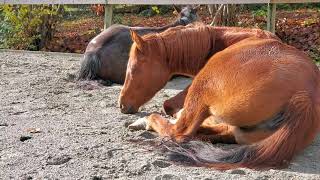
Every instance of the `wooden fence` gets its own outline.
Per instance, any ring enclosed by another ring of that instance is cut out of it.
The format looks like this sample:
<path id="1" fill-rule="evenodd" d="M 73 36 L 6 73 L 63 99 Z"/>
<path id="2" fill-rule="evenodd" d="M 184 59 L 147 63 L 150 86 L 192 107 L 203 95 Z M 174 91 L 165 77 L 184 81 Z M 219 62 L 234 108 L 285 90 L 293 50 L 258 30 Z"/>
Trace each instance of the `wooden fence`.
<path id="1" fill-rule="evenodd" d="M 268 4 L 267 30 L 272 31 L 270 32 L 275 32 L 276 7 L 276 4 L 281 3 L 311 3 L 320 2 L 320 0 L 0 0 L 0 5 L 3 4 L 106 4 L 105 13 L 104 28 L 109 27 L 112 23 L 112 13 L 113 15 L 112 5 L 117 4 L 136 4 L 157 5 L 183 4 Z"/>

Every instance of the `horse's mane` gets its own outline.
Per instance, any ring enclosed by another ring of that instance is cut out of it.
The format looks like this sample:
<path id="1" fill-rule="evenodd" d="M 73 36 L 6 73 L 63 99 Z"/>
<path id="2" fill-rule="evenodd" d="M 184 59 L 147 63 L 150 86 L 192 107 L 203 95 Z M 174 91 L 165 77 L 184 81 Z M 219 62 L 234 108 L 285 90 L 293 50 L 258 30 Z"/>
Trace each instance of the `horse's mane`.
<path id="1" fill-rule="evenodd" d="M 178 71 L 181 70 L 187 70 L 192 73 L 197 73 L 205 64 L 208 57 L 212 51 L 214 47 L 215 39 L 215 34 L 214 27 L 209 26 L 205 26 L 201 24 L 192 24 L 187 26 L 179 26 L 171 28 L 161 33 L 154 34 L 150 34 L 143 36 L 144 42 L 146 42 L 150 49 L 159 49 L 164 60 L 165 60 L 169 67 Z"/>
<path id="2" fill-rule="evenodd" d="M 272 33 L 259 29 L 251 29 L 236 27 L 216 27 L 205 25 L 201 23 L 195 23 L 185 26 L 181 26 L 173 27 L 161 33 L 150 34 L 143 36 L 143 41 L 147 44 L 150 51 L 159 50 L 163 60 L 165 60 L 169 68 L 176 71 L 175 73 L 187 72 L 195 75 L 205 64 L 210 56 L 219 51 L 243 39 L 254 36 L 262 38 L 271 38 L 279 40 L 279 38 Z"/>

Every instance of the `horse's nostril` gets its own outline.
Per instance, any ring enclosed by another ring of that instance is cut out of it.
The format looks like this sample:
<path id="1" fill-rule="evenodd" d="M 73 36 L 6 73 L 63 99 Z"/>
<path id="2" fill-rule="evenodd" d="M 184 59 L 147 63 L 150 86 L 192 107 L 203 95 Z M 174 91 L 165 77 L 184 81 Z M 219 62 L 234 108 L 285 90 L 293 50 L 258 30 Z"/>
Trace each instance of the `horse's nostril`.
<path id="1" fill-rule="evenodd" d="M 120 108 L 122 113 L 127 114 L 132 114 L 136 112 L 134 108 L 132 108 L 134 107 L 130 105 L 126 106 L 122 104 L 120 104 Z"/>
<path id="2" fill-rule="evenodd" d="M 120 106 L 121 112 L 127 114 L 130 108 L 130 106 L 125 106 L 124 104 L 120 104 Z M 128 107 L 129 107 L 129 108 L 128 109 Z"/>

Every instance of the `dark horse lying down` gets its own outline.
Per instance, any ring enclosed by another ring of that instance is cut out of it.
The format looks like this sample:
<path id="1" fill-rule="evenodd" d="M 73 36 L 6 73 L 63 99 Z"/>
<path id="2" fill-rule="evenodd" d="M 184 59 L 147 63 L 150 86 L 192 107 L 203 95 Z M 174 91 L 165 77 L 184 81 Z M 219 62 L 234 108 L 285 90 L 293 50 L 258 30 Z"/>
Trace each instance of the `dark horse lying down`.
<path id="1" fill-rule="evenodd" d="M 130 27 L 122 25 L 114 25 L 110 27 L 91 40 L 87 47 L 84 55 L 84 59 L 82 60 L 78 80 L 102 80 L 108 83 L 114 82 L 113 83 L 123 84 L 125 79 L 126 71 L 130 48 L 133 43 L 129 30 L 132 29 L 140 35 L 144 35 L 150 33 L 157 32 L 161 32 L 171 27 L 174 27 L 180 25 L 186 25 L 193 22 L 197 19 L 196 7 L 187 6 L 180 10 L 175 5 L 175 8 L 180 14 L 178 19 L 173 23 L 163 27 Z"/>

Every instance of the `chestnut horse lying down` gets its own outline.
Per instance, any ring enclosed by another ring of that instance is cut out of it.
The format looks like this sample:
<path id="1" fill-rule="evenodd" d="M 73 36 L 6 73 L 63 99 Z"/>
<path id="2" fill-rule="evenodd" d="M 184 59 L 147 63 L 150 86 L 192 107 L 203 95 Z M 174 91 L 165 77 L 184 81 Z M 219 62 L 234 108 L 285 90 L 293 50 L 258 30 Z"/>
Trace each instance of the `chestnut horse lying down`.
<path id="1" fill-rule="evenodd" d="M 274 38 L 280 40 L 279 38 L 270 32 L 259 29 L 254 29 L 231 27 L 218 27 L 206 26 L 202 27 L 197 25 L 192 24 L 182 28 L 182 26 L 171 28 L 160 34 L 162 38 L 168 39 L 165 42 L 167 46 L 173 46 L 174 48 L 168 50 L 168 56 L 175 55 L 175 48 L 184 48 L 184 51 L 189 51 L 189 54 L 179 54 L 180 63 L 184 63 L 174 69 L 171 67 L 168 67 L 169 71 L 165 70 L 162 74 L 166 73 L 165 77 L 160 80 L 166 82 L 173 76 L 177 74 L 194 77 L 207 62 L 210 57 L 214 54 L 246 38 L 252 37 L 269 38 Z M 174 97 L 165 101 L 163 107 L 166 113 L 167 114 L 172 116 L 178 112 L 182 107 L 189 87 Z M 175 47 L 176 43 L 175 42 L 177 38 L 175 34 L 181 34 L 181 36 L 188 36 L 188 34 L 194 34 L 194 38 L 190 40 L 187 38 L 181 40 L 181 47 Z M 138 111 L 137 107 L 128 107 L 122 106 L 121 110 L 124 113 L 134 113 Z M 139 42 L 140 37 L 137 33 L 133 33 L 132 38 Z M 153 39 L 159 35 L 152 34 L 146 37 L 148 39 Z M 144 100 L 141 102 L 136 102 L 135 106 L 140 106 L 148 100 Z M 163 82 L 159 83 L 158 80 L 150 83 L 158 83 L 153 87 L 163 85 Z M 163 87 L 155 87 L 157 88 L 149 91 L 157 91 Z M 171 66 L 175 64 L 168 64 L 167 66 Z"/>
<path id="2" fill-rule="evenodd" d="M 153 114 L 145 119 L 146 129 L 156 131 L 161 137 L 168 137 L 179 143 L 193 139 L 208 140 L 212 142 L 233 143 L 243 144 L 237 148 L 227 151 L 217 151 L 213 148 L 206 152 L 200 147 L 194 146 L 191 150 L 180 147 L 171 150 L 175 153 L 191 158 L 197 165 L 222 169 L 228 169 L 242 167 L 257 169 L 274 168 L 280 168 L 288 166 L 290 160 L 312 142 L 320 128 L 320 109 L 319 71 L 315 64 L 304 53 L 273 38 L 264 39 L 254 37 L 245 39 L 217 53 L 209 59 L 207 63 L 195 77 L 189 89 L 181 112 L 175 124 L 157 114 Z M 134 33 L 134 43 L 132 47 L 124 86 L 121 92 L 119 102 L 122 107 L 130 107 L 136 109 L 151 98 L 158 91 L 164 86 L 172 73 L 182 71 L 188 75 L 196 72 L 201 65 L 194 61 L 205 57 L 195 54 L 209 48 L 202 43 L 210 38 L 204 35 L 208 27 L 201 27 L 196 31 L 185 30 L 188 32 L 176 31 L 175 39 L 167 38 L 167 34 L 163 33 L 151 36 L 141 37 Z"/>

